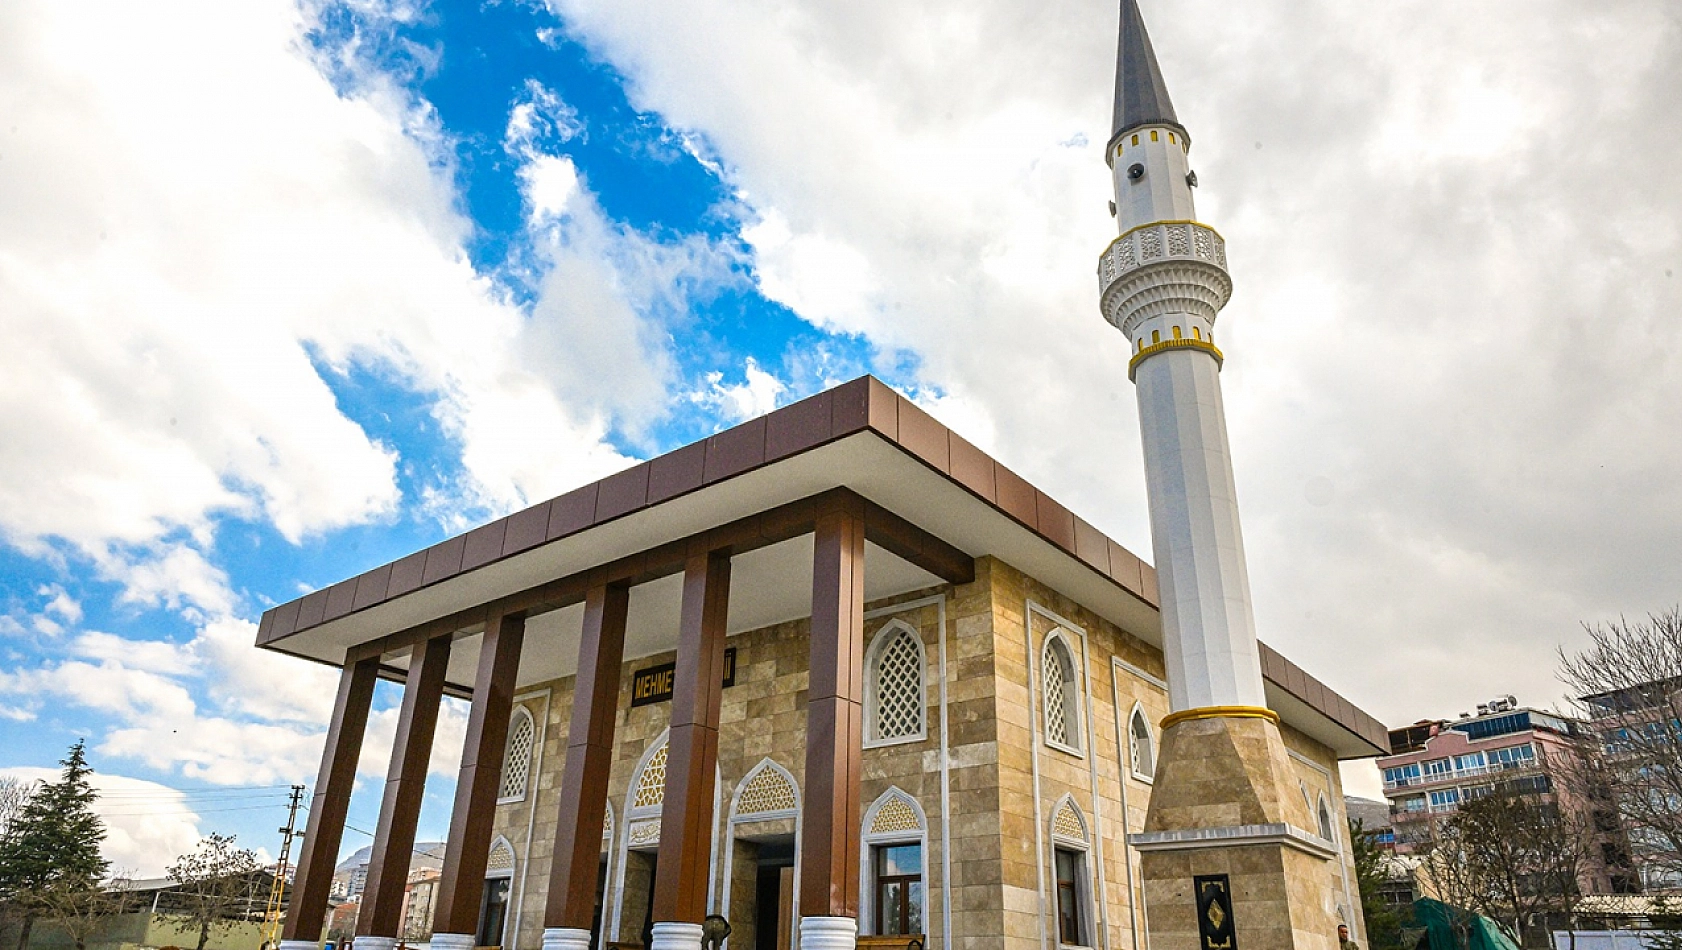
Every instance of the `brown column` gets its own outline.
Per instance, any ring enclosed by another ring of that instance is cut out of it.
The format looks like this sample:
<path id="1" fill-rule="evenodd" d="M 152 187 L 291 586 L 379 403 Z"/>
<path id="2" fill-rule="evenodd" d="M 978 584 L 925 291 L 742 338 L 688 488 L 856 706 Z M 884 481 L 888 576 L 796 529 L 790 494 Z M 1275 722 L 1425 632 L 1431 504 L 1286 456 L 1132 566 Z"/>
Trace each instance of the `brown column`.
<path id="1" fill-rule="evenodd" d="M 546 929 L 565 928 L 588 931 L 592 922 L 617 710 L 629 592 L 628 586 L 603 586 L 592 587 L 587 593 L 565 763 L 561 776 L 557 826 L 544 921 Z"/>
<path id="2" fill-rule="evenodd" d="M 443 867 L 437 888 L 434 934 L 472 936 L 477 931 L 496 802 L 525 624 L 522 614 L 490 617 L 483 637 Z M 453 947 L 459 941 L 445 941 Z"/>
<path id="3" fill-rule="evenodd" d="M 652 899 L 653 921 L 700 924 L 705 916 L 712 826 L 731 560 L 726 552 L 713 552 L 689 557 L 685 566 L 683 598 L 674 684 L 665 791 L 662 809 L 658 865 Z"/>
<path id="4" fill-rule="evenodd" d="M 316 785 L 282 935 L 284 941 L 319 942 L 348 807 L 377 674 L 378 658 L 370 658 L 344 667 Z"/>
<path id="5" fill-rule="evenodd" d="M 402 908 L 421 806 L 450 653 L 451 638 L 443 635 L 416 645 L 412 650 L 386 784 L 372 850 L 362 906 L 358 914 L 357 935 L 396 938 L 400 927 Z"/>
<path id="6" fill-rule="evenodd" d="M 819 511 L 815 531 L 808 729 L 805 774 L 800 909 L 804 917 L 851 917 L 858 916 L 862 737 L 862 691 L 865 533 L 862 507 L 855 499 Z"/>

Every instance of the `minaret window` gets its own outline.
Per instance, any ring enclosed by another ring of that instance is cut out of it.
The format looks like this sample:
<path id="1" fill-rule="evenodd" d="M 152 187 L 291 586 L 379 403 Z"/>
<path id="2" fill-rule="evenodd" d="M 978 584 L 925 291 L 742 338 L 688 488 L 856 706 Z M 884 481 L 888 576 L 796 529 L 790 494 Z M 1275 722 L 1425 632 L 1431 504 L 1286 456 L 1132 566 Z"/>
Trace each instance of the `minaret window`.
<path id="1" fill-rule="evenodd" d="M 880 631 L 872 642 L 866 658 L 866 745 L 875 745 L 923 740 L 926 736 L 925 654 L 921 637 L 903 622 L 894 621 Z"/>
<path id="2" fill-rule="evenodd" d="M 1073 657 L 1067 642 L 1061 634 L 1053 634 L 1046 642 L 1043 653 L 1041 674 L 1044 709 L 1044 731 L 1046 742 L 1050 745 L 1076 755 L 1081 755 L 1080 705 L 1080 688 Z"/>

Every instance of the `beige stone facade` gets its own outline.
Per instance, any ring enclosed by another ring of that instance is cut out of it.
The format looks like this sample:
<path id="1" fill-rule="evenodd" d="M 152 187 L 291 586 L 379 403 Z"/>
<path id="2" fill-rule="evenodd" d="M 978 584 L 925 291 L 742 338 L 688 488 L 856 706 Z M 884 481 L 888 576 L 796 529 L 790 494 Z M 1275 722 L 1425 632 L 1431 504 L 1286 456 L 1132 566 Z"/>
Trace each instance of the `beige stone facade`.
<path id="1" fill-rule="evenodd" d="M 1127 844 L 1127 835 L 1144 831 L 1162 718 L 1168 710 L 1161 651 L 998 559 L 981 558 L 972 584 L 936 587 L 868 604 L 866 645 L 912 630 L 921 646 L 923 699 L 920 730 L 896 719 L 894 738 L 877 741 L 867 727 L 862 792 L 863 858 L 861 932 L 878 929 L 873 858 L 879 848 L 915 842 L 921 853 L 922 920 L 912 928 L 932 948 L 1055 948 L 1059 943 L 1130 950 L 1152 946 L 1144 933 L 1172 922 L 1154 919 L 1142 859 L 1173 869 L 1184 855 L 1142 855 Z M 796 620 L 730 636 L 736 655 L 735 683 L 723 692 L 709 907 L 732 920 L 734 950 L 791 945 L 790 918 L 772 915 L 767 899 L 787 907 L 798 863 L 798 799 L 805 756 L 808 620 Z M 670 703 L 630 707 L 632 674 L 673 658 L 665 654 L 629 660 L 623 670 L 603 854 L 602 944 L 640 945 L 659 821 L 659 774 Z M 1235 886 L 1272 861 L 1298 897 L 1323 909 L 1323 946 L 1335 946 L 1335 922 L 1342 918 L 1364 945 L 1334 751 L 1286 725 L 1279 781 L 1292 822 L 1329 836 L 1337 857 L 1328 859 L 1289 849 L 1223 849 Z M 552 842 L 567 809 L 556 799 L 573 693 L 567 678 L 526 687 L 516 699 L 537 724 L 525 794 L 497 805 L 496 831 L 514 852 L 504 946 L 535 950 L 541 943 Z M 1075 869 L 1078 940 L 1059 940 L 1057 852 Z M 1238 936 L 1278 925 L 1258 903 L 1237 902 Z M 1150 744 L 1137 750 L 1131 724 L 1136 709 L 1148 724 Z M 1158 941 L 1155 950 L 1179 950 L 1178 941 Z"/>

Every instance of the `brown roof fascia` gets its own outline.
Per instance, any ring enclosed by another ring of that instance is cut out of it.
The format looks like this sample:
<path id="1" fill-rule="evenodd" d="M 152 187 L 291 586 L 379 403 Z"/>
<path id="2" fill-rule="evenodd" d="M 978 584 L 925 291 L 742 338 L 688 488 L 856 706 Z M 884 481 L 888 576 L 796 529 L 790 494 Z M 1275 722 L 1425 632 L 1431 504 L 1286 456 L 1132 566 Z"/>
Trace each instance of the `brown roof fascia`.
<path id="1" fill-rule="evenodd" d="M 874 377 L 868 374 L 469 532 L 475 541 L 471 554 L 464 534 L 340 584 L 343 593 L 328 589 L 332 609 L 308 625 L 299 621 L 303 597 L 264 612 L 257 644 L 268 645 L 315 625 L 451 578 L 463 572 L 634 513 L 707 486 L 864 431 L 872 431 L 1153 608 L 1159 606 L 1155 569 Z M 605 571 L 619 579 L 662 576 L 682 566 L 677 546 L 696 542 L 694 537 L 415 627 L 358 647 L 359 656 L 388 643 L 396 646 L 482 623 L 487 609 L 542 611 L 582 600 L 581 577 Z M 873 542 L 939 576 L 950 576 L 968 556 L 874 504 L 878 517 Z M 1386 747 L 1388 734 L 1376 720 L 1351 705 L 1352 716 L 1339 715 L 1338 703 L 1324 700 L 1338 695 L 1304 673 L 1308 688 L 1299 693 L 1281 677 L 1268 678 L 1363 739 Z M 782 520 L 792 532 L 779 540 L 810 532 L 809 522 L 793 515 L 808 498 L 702 534 L 737 531 L 755 519 Z M 369 593 L 371 574 L 388 581 L 389 595 L 375 600 Z M 928 545 L 906 543 L 906 527 L 930 539 Z M 547 515 L 546 538 L 536 541 L 536 526 Z M 501 554 L 490 556 L 490 538 L 502 538 Z M 1269 653 L 1290 667 L 1295 667 L 1263 643 L 1264 662 Z"/>
<path id="2" fill-rule="evenodd" d="M 951 584 L 965 584 L 974 580 L 974 560 L 969 555 L 849 489 L 831 489 L 664 545 L 579 572 L 352 647 L 347 653 L 346 662 L 377 656 L 435 637 L 476 628 L 495 617 L 513 614 L 536 615 L 582 602 L 590 588 L 607 584 L 638 585 L 683 571 L 687 558 L 696 553 L 720 551 L 741 554 L 812 532 L 820 514 L 838 505 L 863 512 L 867 539 Z"/>
<path id="3" fill-rule="evenodd" d="M 1389 749 L 1389 730 L 1379 721 L 1351 703 L 1266 644 L 1258 641 L 1262 668 L 1265 678 L 1335 722 L 1370 745 L 1381 750 Z"/>
<path id="4" fill-rule="evenodd" d="M 264 613 L 257 641 L 261 646 L 547 543 L 638 512 L 671 499 L 863 431 L 871 430 L 1153 607 L 1154 570 L 872 376 L 864 376 L 468 532 L 329 588 L 320 612 L 283 604 Z M 932 551 L 901 547 L 905 531 L 883 527 L 884 547 L 901 556 L 934 556 Z M 957 569 L 948 559 L 930 572 L 944 577 Z"/>

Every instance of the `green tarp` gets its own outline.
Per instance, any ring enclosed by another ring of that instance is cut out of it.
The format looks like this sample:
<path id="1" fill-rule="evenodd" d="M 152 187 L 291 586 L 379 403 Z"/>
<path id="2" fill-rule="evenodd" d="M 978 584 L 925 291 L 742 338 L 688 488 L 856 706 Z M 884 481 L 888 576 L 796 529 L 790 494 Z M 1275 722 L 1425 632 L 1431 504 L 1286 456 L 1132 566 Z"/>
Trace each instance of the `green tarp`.
<path id="1" fill-rule="evenodd" d="M 1417 926 L 1425 928 L 1426 932 L 1419 942 L 1417 950 L 1519 950 L 1518 946 L 1499 929 L 1494 922 L 1483 916 L 1427 898 L 1421 898 L 1413 903 L 1413 912 Z"/>

